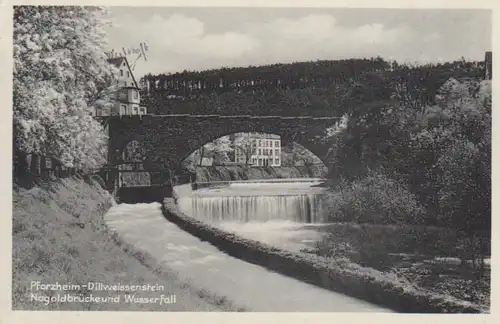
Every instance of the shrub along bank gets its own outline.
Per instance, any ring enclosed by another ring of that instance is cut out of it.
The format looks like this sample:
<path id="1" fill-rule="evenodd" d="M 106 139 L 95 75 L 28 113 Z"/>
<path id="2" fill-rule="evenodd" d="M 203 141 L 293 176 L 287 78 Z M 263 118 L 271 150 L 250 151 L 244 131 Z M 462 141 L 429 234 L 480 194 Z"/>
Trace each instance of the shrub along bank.
<path id="1" fill-rule="evenodd" d="M 443 213 L 430 216 L 418 201 L 417 195 L 411 192 L 403 181 L 390 177 L 379 170 L 372 170 L 363 178 L 350 181 L 336 180 L 323 197 L 323 205 L 329 217 L 330 225 L 322 228 L 326 235 L 323 240 L 316 243 L 316 248 L 308 251 L 319 255 L 338 258 L 345 257 L 354 262 L 386 272 L 394 272 L 405 277 L 418 286 L 438 293 L 452 296 L 487 307 L 490 305 L 490 285 L 491 270 L 489 263 L 491 252 L 491 234 L 488 229 L 468 231 L 446 222 Z M 432 218 L 441 221 L 436 225 L 429 224 Z"/>
<path id="2" fill-rule="evenodd" d="M 476 313 L 485 311 L 480 306 L 448 296 L 436 294 L 415 287 L 408 281 L 393 275 L 353 263 L 344 258 L 332 259 L 305 253 L 292 253 L 255 241 L 241 238 L 234 234 L 223 231 L 196 220 L 180 212 L 177 207 L 174 199 L 166 198 L 162 207 L 165 217 L 190 233 L 209 242 L 228 254 L 294 278 L 328 289 L 365 300 L 400 312 L 423 313 Z"/>

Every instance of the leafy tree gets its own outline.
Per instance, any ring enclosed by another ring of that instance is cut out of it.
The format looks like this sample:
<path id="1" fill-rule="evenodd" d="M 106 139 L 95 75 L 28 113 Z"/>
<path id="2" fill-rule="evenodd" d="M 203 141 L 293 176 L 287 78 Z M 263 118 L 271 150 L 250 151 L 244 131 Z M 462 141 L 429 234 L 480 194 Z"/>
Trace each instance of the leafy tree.
<path id="1" fill-rule="evenodd" d="M 413 67 L 398 67 L 403 73 L 400 79 L 389 81 L 388 86 L 394 95 L 390 101 L 366 100 L 358 96 L 359 104 L 348 109 L 346 126 L 328 139 L 331 144 L 331 176 L 344 177 L 358 184 L 371 175 L 369 170 L 383 170 L 384 174 L 405 184 L 427 210 L 423 218 L 424 224 L 450 227 L 461 233 L 464 254 L 463 259 L 469 258 L 481 271 L 483 256 L 488 251 L 487 240 L 490 234 L 491 205 L 491 81 L 479 81 L 475 79 L 450 78 L 438 89 L 431 88 L 435 81 L 432 73 L 424 71 L 429 67 L 420 67 L 420 72 Z M 459 62 L 453 68 L 459 69 L 454 74 L 459 75 L 477 70 L 477 65 Z M 358 91 L 353 92 L 370 98 L 369 91 Z M 364 89 L 369 84 L 365 82 L 359 85 Z M 434 93 L 432 100 L 427 97 Z M 395 201 L 401 197 L 394 197 Z"/>
<path id="2" fill-rule="evenodd" d="M 210 144 L 209 148 L 212 155 L 214 159 L 214 164 L 220 164 L 226 162 L 230 160 L 229 154 L 234 151 L 233 144 L 231 141 L 229 136 L 224 136 L 217 139 Z"/>
<path id="3" fill-rule="evenodd" d="M 239 156 L 243 156 L 245 165 L 249 165 L 252 155 L 256 155 L 257 146 L 253 144 L 251 139 L 250 138 L 249 134 L 236 134 L 234 142 L 234 149 L 235 153 L 238 152 Z"/>
<path id="4" fill-rule="evenodd" d="M 66 167 L 84 170 L 98 167 L 105 162 L 106 138 L 101 125 L 91 116 L 96 104 L 103 104 L 114 90 L 109 88 L 114 80 L 115 73 L 112 66 L 108 64 L 104 52 L 105 34 L 103 28 L 105 21 L 106 10 L 100 7 L 60 6 L 15 6 L 14 11 L 14 45 L 13 105 L 14 153 L 18 160 L 22 160 L 26 154 L 42 155 L 54 159 Z"/>
<path id="5" fill-rule="evenodd" d="M 308 150 L 299 144 L 293 142 L 286 145 L 282 147 L 281 158 L 281 166 L 309 166 L 322 164 L 322 161 L 318 157 Z"/>
<path id="6" fill-rule="evenodd" d="M 181 165 L 181 169 L 189 172 L 193 173 L 196 171 L 196 167 L 199 163 L 200 159 L 199 154 L 200 156 L 200 150 L 196 150 L 182 161 Z"/>
<path id="7" fill-rule="evenodd" d="M 471 259 L 474 268 L 479 267 L 480 273 L 484 269 L 483 256 L 487 249 L 485 238 L 490 237 L 491 225 L 491 81 L 484 81 L 477 90 L 476 86 L 466 87 L 462 84 L 453 86 L 444 94 L 452 99 L 442 103 L 443 112 L 449 117 L 447 133 L 444 140 L 436 134 L 433 140 L 446 142 L 436 163 L 435 167 L 438 172 L 438 191 L 439 205 L 441 210 L 440 221 L 460 231 L 463 235 L 465 259 Z"/>
<path id="8" fill-rule="evenodd" d="M 221 164 L 230 160 L 230 155 L 233 151 L 232 143 L 229 136 L 223 136 L 211 142 L 207 143 L 200 148 L 196 150 L 187 157 L 183 162 L 183 168 L 193 171 L 196 165 L 201 166 L 204 158 L 209 157 L 213 158 L 213 163 L 217 165 L 217 164 Z"/>

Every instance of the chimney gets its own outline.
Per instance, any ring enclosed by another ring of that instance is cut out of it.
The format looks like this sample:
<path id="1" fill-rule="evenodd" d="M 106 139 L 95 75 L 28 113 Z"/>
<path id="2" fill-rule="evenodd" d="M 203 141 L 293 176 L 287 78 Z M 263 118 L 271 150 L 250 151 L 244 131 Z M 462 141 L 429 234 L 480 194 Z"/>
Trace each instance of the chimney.
<path id="1" fill-rule="evenodd" d="M 485 80 L 491 80 L 492 78 L 492 53 L 491 51 L 487 51 L 485 54 Z"/>

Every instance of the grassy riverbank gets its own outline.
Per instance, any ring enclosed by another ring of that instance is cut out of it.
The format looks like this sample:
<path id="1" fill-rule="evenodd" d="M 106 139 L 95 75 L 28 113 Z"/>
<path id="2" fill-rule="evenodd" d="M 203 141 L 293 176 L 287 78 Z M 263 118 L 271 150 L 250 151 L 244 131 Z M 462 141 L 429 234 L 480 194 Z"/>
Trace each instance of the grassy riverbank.
<path id="1" fill-rule="evenodd" d="M 171 311 L 216 311 L 233 310 L 228 300 L 218 298 L 205 291 L 199 291 L 187 284 L 179 281 L 174 273 L 154 262 L 147 254 L 136 251 L 120 242 L 119 238 L 108 230 L 103 221 L 102 216 L 114 203 L 112 197 L 95 182 L 74 178 L 60 180 L 38 186 L 28 190 L 16 187 L 13 191 L 13 245 L 12 306 L 14 310 L 118 310 Z M 90 282 L 96 282 L 108 285 L 156 285 L 163 286 L 165 290 L 158 292 L 147 291 L 135 293 L 140 297 L 159 297 L 159 294 L 176 294 L 177 303 L 170 305 L 160 305 L 156 303 L 124 303 L 125 293 L 113 291 L 92 291 L 82 286 Z M 36 301 L 32 297 L 43 299 L 66 293 L 80 297 L 99 296 L 122 297 L 119 303 L 100 303 L 90 302 L 64 303 Z M 78 289 L 67 291 L 32 290 L 30 285 L 38 281 L 42 284 L 68 284 L 79 285 Z"/>

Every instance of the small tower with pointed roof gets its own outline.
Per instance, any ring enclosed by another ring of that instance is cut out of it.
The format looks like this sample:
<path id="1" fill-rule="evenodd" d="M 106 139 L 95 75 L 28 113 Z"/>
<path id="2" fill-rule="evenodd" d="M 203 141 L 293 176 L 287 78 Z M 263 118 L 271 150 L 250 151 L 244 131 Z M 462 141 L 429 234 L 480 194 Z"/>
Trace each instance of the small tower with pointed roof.
<path id="1" fill-rule="evenodd" d="M 100 115 L 110 115 L 114 116 L 133 115 L 142 115 L 147 114 L 146 107 L 140 105 L 140 89 L 131 69 L 126 57 L 117 57 L 115 58 L 108 59 L 108 62 L 116 67 L 118 72 L 117 79 L 118 85 L 118 89 L 113 98 L 113 102 L 109 112 L 101 112 Z"/>

